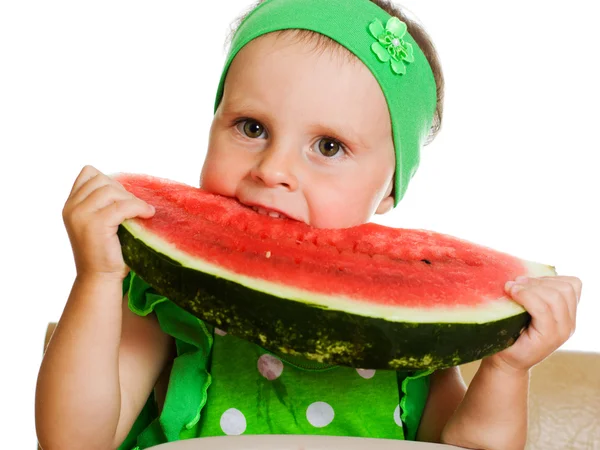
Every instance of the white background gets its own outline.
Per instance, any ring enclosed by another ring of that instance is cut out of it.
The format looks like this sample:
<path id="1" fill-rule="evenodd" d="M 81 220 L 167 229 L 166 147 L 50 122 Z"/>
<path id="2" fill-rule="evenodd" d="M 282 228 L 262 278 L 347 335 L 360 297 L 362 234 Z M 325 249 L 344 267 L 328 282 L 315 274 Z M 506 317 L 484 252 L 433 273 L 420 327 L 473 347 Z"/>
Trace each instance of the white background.
<path id="1" fill-rule="evenodd" d="M 147 173 L 196 185 L 204 156 L 216 85 L 224 58 L 224 41 L 232 21 L 249 5 L 248 1 L 107 1 L 99 2 L 14 0 L 0 3 L 0 179 L 2 243 L 2 317 L 1 326 L 3 402 L 0 411 L 4 428 L 0 441 L 1 448 L 35 448 L 33 412 L 35 384 L 46 324 L 59 318 L 75 274 L 68 240 L 62 224 L 61 209 L 81 166 L 90 163 L 106 173 L 123 171 Z M 421 166 L 400 207 L 378 222 L 399 227 L 426 228 L 448 233 L 525 258 L 557 266 L 559 273 L 579 276 L 584 282 L 577 332 L 563 348 L 573 350 L 600 351 L 598 261 L 599 149 L 597 137 L 599 95 L 597 65 L 599 37 L 594 30 L 600 9 L 597 2 L 578 0 L 569 2 L 505 0 L 501 2 L 408 0 L 403 3 L 425 24 L 440 54 L 446 77 L 445 117 L 442 133 L 423 153 Z"/>

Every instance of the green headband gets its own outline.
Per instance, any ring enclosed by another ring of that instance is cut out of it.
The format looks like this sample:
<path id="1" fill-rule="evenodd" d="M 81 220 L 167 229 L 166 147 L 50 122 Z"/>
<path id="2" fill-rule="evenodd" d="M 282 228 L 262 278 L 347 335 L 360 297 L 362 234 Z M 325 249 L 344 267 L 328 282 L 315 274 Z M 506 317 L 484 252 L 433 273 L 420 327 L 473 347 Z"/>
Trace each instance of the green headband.
<path id="1" fill-rule="evenodd" d="M 235 33 L 218 88 L 215 105 L 215 112 L 222 98 L 226 75 L 230 65 L 236 55 L 247 43 L 264 34 L 287 29 L 305 29 L 327 36 L 346 48 L 367 66 L 379 83 L 388 104 L 396 156 L 395 193 L 395 206 L 405 194 L 409 182 L 418 167 L 421 148 L 429 134 L 437 99 L 436 84 L 428 61 L 414 40 L 406 30 L 406 25 L 380 8 L 369 0 L 267 0 L 253 10 L 241 24 Z"/>

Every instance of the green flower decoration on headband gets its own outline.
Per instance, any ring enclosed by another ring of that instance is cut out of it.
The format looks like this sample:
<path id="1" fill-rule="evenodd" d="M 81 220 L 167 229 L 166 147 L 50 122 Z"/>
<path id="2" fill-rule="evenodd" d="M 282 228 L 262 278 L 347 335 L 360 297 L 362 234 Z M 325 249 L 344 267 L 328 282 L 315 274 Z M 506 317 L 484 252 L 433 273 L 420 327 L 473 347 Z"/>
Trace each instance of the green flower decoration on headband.
<path id="1" fill-rule="evenodd" d="M 387 22 L 385 28 L 380 20 L 376 19 L 371 22 L 369 26 L 369 32 L 378 40 L 371 45 L 371 49 L 377 56 L 380 61 L 384 62 L 391 61 L 391 67 L 395 74 L 402 75 L 406 73 L 406 69 L 405 62 L 410 63 L 414 62 L 413 49 L 412 45 L 402 39 L 407 31 L 407 27 L 405 23 L 401 21 L 396 17 L 391 17 Z"/>

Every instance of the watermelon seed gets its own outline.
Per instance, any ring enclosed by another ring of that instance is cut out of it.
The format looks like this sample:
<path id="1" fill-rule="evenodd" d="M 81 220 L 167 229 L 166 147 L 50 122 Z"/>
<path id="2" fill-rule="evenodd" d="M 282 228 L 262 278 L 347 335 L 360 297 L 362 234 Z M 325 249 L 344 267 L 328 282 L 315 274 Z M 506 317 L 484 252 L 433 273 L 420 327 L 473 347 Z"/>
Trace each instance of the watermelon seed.
<path id="1" fill-rule="evenodd" d="M 271 252 L 269 251 L 267 251 L 265 255 L 267 257 L 265 258 L 270 258 L 271 256 Z"/>
<path id="2" fill-rule="evenodd" d="M 421 261 L 429 265 L 431 265 L 431 261 L 427 260 L 428 259 L 425 259 L 421 260 Z"/>

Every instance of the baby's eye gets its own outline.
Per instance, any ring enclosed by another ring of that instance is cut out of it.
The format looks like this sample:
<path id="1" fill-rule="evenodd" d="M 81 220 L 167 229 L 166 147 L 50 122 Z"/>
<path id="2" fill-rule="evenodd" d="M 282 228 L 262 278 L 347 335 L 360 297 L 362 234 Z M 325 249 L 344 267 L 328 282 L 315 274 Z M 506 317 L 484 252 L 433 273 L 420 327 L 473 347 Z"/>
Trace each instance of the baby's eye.
<path id="1" fill-rule="evenodd" d="M 329 157 L 333 157 L 337 155 L 342 149 L 341 143 L 336 140 L 329 138 L 321 138 L 318 143 L 318 149 L 320 153 L 324 156 Z"/>
<path id="2" fill-rule="evenodd" d="M 265 131 L 264 127 L 258 122 L 254 120 L 250 119 L 245 119 L 247 120 L 240 121 L 237 125 L 238 130 L 244 134 L 248 137 L 253 139 L 258 138 L 264 137 Z"/>

